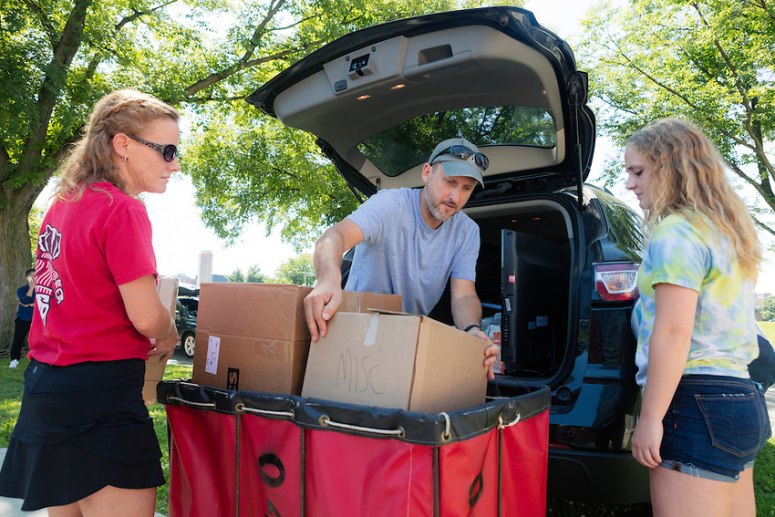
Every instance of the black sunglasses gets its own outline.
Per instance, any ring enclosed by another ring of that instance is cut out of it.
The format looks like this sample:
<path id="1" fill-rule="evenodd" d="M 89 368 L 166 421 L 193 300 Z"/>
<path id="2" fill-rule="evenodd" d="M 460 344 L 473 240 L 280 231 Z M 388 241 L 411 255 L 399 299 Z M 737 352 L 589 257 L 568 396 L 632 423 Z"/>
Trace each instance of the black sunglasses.
<path id="1" fill-rule="evenodd" d="M 135 136 L 131 135 L 127 135 L 128 137 L 149 147 L 160 153 L 163 157 L 166 162 L 172 162 L 175 158 L 179 156 L 178 148 L 175 145 L 169 144 L 165 146 L 151 142 L 140 137 Z"/>
<path id="2" fill-rule="evenodd" d="M 463 145 L 453 145 L 436 154 L 430 161 L 430 164 L 440 156 L 446 154 L 450 154 L 459 158 L 472 161 L 484 171 L 489 167 L 489 160 L 487 156 L 480 152 L 476 152 Z"/>

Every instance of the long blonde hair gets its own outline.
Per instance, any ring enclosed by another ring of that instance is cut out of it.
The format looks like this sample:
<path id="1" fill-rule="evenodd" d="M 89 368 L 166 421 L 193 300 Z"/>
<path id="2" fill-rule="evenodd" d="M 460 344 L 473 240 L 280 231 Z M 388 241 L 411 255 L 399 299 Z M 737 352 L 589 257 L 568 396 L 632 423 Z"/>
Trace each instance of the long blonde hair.
<path id="1" fill-rule="evenodd" d="M 59 169 L 59 178 L 54 196 L 59 199 L 77 199 L 82 195 L 84 188 L 98 181 L 108 181 L 125 192 L 124 185 L 114 161 L 113 138 L 118 132 L 137 136 L 148 123 L 161 118 L 167 117 L 177 122 L 180 116 L 175 109 L 151 95 L 132 89 L 121 89 L 105 95 L 95 104 L 84 130 L 84 135 L 75 145 Z"/>
<path id="2" fill-rule="evenodd" d="M 653 166 L 649 190 L 650 208 L 644 210 L 648 229 L 652 228 L 665 217 L 673 213 L 691 210 L 702 214 L 707 217 L 734 247 L 742 270 L 747 278 L 756 279 L 762 254 L 754 224 L 744 203 L 731 186 L 725 175 L 725 164 L 718 151 L 701 131 L 686 121 L 675 119 L 662 119 L 630 136 L 628 143 Z"/>

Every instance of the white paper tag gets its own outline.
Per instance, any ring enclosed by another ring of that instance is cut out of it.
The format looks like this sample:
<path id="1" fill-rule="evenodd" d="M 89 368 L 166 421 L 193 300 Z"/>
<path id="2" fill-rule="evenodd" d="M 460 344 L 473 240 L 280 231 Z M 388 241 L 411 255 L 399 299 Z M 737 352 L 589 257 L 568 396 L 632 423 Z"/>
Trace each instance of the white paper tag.
<path id="1" fill-rule="evenodd" d="M 378 332 L 379 324 L 379 314 L 373 314 L 371 318 L 369 327 L 365 336 L 364 337 L 363 346 L 368 347 L 372 346 L 376 344 Z"/>
<path id="2" fill-rule="evenodd" d="M 209 336 L 208 343 L 208 347 L 206 357 L 205 372 L 213 375 L 217 374 L 220 343 L 220 336 Z"/>

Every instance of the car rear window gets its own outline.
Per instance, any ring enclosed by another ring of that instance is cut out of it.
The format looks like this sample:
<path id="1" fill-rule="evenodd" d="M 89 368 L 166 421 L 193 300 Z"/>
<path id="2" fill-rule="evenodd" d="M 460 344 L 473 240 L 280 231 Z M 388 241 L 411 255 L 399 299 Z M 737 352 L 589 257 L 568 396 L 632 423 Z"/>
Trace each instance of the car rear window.
<path id="1" fill-rule="evenodd" d="M 406 121 L 360 143 L 357 148 L 387 176 L 397 176 L 409 169 L 426 161 L 431 150 L 442 140 L 454 137 L 464 137 L 480 146 L 511 145 L 551 148 L 556 146 L 556 128 L 552 117 L 545 109 L 523 106 L 489 106 L 485 107 L 472 107 L 428 113 Z"/>

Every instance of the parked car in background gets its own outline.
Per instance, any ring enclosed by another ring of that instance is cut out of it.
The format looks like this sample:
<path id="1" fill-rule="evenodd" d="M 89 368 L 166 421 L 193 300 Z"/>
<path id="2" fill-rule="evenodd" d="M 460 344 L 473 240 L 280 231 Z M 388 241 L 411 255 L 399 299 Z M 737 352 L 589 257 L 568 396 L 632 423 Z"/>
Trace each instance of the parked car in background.
<path id="1" fill-rule="evenodd" d="M 435 144 L 450 137 L 466 137 L 490 158 L 483 188 L 476 188 L 464 210 L 480 226 L 481 242 L 475 286 L 484 306 L 484 327 L 501 328 L 503 369 L 489 385 L 490 397 L 519 395 L 524 387 L 547 385 L 552 389 L 548 489 L 550 497 L 618 503 L 646 502 L 649 498 L 647 470 L 632 459 L 630 449 L 640 394 L 634 379 L 635 341 L 628 323 L 637 294 L 635 279 L 643 247 L 640 217 L 614 195 L 586 183 L 595 143 L 595 118 L 587 103 L 588 75 L 578 70 L 569 44 L 539 25 L 530 11 L 508 7 L 492 7 L 427 15 L 388 23 L 351 33 L 313 52 L 260 87 L 247 100 L 287 125 L 309 131 L 361 201 L 381 189 L 422 186 L 421 170 Z M 430 316 L 451 323 L 449 300 L 444 298 Z"/>
<path id="2" fill-rule="evenodd" d="M 199 301 L 198 296 L 178 296 L 178 302 L 185 306 L 188 310 L 196 316 L 198 311 L 198 305 Z"/>
<path id="3" fill-rule="evenodd" d="M 195 350 L 195 339 L 198 304 L 198 298 L 192 297 L 178 297 L 176 307 L 175 321 L 177 330 L 180 337 L 180 345 L 187 357 L 193 357 Z"/>

